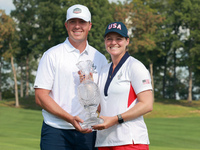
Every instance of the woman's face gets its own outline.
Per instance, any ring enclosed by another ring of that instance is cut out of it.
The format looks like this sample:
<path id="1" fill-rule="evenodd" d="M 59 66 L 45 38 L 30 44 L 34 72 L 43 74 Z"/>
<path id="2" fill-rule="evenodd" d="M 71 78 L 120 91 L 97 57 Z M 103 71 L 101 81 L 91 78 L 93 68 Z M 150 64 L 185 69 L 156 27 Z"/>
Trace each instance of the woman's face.
<path id="1" fill-rule="evenodd" d="M 127 45 L 129 44 L 129 38 L 126 39 L 126 38 L 117 33 L 113 32 L 109 33 L 108 33 L 105 38 L 105 47 L 108 53 L 112 56 L 123 56 L 125 54 Z"/>

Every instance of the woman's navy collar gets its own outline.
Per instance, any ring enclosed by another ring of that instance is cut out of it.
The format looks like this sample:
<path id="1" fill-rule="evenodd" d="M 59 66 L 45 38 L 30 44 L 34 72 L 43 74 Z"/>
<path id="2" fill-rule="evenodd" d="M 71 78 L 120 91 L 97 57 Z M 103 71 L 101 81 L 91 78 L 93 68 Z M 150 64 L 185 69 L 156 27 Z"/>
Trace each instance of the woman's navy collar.
<path id="1" fill-rule="evenodd" d="M 122 57 L 120 61 L 114 70 L 114 73 L 113 70 L 113 63 L 111 63 L 110 68 L 108 74 L 107 80 L 104 88 L 104 95 L 107 96 L 109 95 L 107 94 L 108 88 L 112 80 L 121 67 L 130 55 L 129 56 L 128 52 L 126 52 L 123 57 Z"/>

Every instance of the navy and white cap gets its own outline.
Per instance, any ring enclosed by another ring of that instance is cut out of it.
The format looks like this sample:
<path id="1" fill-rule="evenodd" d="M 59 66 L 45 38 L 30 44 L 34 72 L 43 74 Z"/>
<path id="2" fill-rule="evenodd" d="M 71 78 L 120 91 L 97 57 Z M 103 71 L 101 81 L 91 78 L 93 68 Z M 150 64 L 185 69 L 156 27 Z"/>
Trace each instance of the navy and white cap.
<path id="1" fill-rule="evenodd" d="M 110 23 L 107 27 L 104 35 L 105 38 L 108 33 L 115 32 L 121 35 L 121 36 L 129 38 L 128 33 L 128 31 L 125 25 L 121 22 L 114 22 Z"/>
<path id="2" fill-rule="evenodd" d="M 68 8 L 66 17 L 66 21 L 68 21 L 70 19 L 74 18 L 78 18 L 83 20 L 87 22 L 91 22 L 91 14 L 89 10 L 86 6 L 78 4 L 74 5 Z"/>

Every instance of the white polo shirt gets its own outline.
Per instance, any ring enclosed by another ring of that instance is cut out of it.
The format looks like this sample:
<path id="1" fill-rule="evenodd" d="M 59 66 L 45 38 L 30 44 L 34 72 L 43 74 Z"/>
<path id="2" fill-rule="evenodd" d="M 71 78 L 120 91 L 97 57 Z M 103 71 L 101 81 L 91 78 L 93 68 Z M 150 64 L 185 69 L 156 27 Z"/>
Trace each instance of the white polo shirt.
<path id="1" fill-rule="evenodd" d="M 80 83 L 78 72 L 79 68 L 75 65 L 80 61 L 87 60 L 91 60 L 94 64 L 94 68 L 96 73 L 93 74 L 94 82 L 97 83 L 99 74 L 102 67 L 108 63 L 104 55 L 103 55 L 87 43 L 86 49 L 80 54 L 79 50 L 76 49 L 72 46 L 67 38 L 65 42 L 51 48 L 43 54 L 39 64 L 35 81 L 34 88 L 40 88 L 44 89 L 51 90 L 50 95 L 55 102 L 67 112 L 73 116 L 79 116 L 84 119 L 83 107 L 80 105 L 77 93 L 77 88 Z M 74 129 L 74 127 L 69 123 L 51 114 L 43 109 L 42 112 L 44 118 L 44 122 L 49 125 L 56 128 L 67 129 Z"/>
<path id="2" fill-rule="evenodd" d="M 152 89 L 150 76 L 148 71 L 142 63 L 128 54 L 127 52 L 121 60 L 118 65 L 112 74 L 112 63 L 108 64 L 102 70 L 99 79 L 99 86 L 102 100 L 100 101 L 101 109 L 100 116 L 115 116 L 124 112 L 132 108 L 138 102 L 137 98 L 137 94 L 143 91 L 147 90 Z M 96 147 L 108 146 L 114 146 L 130 144 L 134 143 L 137 144 L 149 144 L 149 140 L 148 135 L 147 128 L 144 121 L 143 116 L 142 116 L 133 120 L 125 122 L 121 124 L 117 124 L 107 129 L 98 131 L 97 132 Z"/>

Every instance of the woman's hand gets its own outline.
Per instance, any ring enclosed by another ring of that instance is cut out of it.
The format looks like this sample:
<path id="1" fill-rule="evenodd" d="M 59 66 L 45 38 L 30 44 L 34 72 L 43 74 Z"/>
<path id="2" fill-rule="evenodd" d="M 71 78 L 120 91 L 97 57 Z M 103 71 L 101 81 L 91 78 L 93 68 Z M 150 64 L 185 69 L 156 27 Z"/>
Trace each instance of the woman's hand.
<path id="1" fill-rule="evenodd" d="M 100 118 L 104 120 L 104 123 L 96 125 L 95 124 L 92 128 L 95 130 L 101 130 L 106 129 L 116 124 L 118 124 L 118 117 L 116 116 L 110 117 L 104 116 L 100 116 Z"/>

